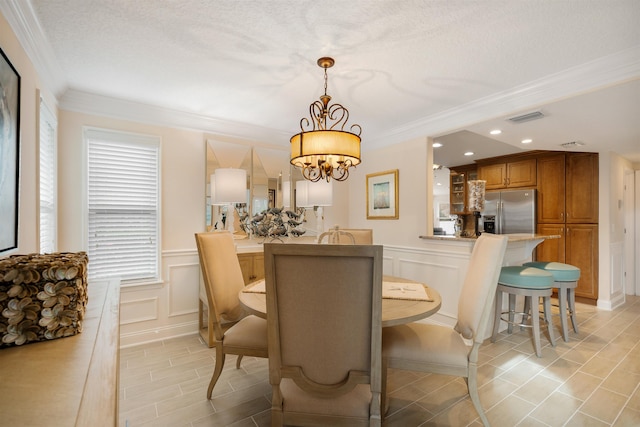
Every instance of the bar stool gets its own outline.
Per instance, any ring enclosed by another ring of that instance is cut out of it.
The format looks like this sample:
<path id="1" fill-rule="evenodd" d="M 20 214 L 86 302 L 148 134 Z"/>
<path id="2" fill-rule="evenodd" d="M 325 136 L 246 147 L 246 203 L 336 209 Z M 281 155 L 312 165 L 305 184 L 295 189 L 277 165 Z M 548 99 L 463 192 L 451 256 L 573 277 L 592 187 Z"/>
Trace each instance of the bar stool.
<path id="1" fill-rule="evenodd" d="M 541 269 L 552 274 L 554 279 L 554 287 L 558 289 L 558 301 L 559 313 L 563 338 L 565 342 L 569 342 L 568 332 L 567 309 L 571 320 L 574 332 L 578 333 L 578 326 L 575 308 L 575 290 L 577 286 L 577 282 L 580 277 L 580 269 L 572 265 L 556 262 L 528 262 L 523 265 Z"/>
<path id="2" fill-rule="evenodd" d="M 552 294 L 553 280 L 553 275 L 549 272 L 537 268 L 524 266 L 509 266 L 502 267 L 498 282 L 495 301 L 495 311 L 494 326 L 491 341 L 495 343 L 501 319 L 508 323 L 508 334 L 512 333 L 513 324 L 531 328 L 537 357 L 541 357 L 540 328 L 539 297 L 543 297 L 544 316 L 551 345 L 555 347 L 555 342 L 550 313 L 551 306 L 550 299 Z M 521 295 L 525 297 L 525 311 L 515 313 L 515 303 L 516 295 Z M 509 308 L 507 312 L 502 312 L 502 303 L 503 293 L 507 293 L 509 297 Z M 520 323 L 514 322 L 515 314 L 523 315 Z M 529 313 L 528 306 L 531 310 L 531 323 L 525 323 Z M 502 318 L 503 314 L 508 314 L 508 319 Z"/>

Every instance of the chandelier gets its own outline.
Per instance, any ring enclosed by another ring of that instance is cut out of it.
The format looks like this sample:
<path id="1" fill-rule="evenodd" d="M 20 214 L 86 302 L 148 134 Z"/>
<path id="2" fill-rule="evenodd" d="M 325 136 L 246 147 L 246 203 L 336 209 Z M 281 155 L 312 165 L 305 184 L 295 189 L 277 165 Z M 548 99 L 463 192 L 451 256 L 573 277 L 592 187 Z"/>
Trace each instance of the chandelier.
<path id="1" fill-rule="evenodd" d="M 290 163 L 294 166 L 300 168 L 304 179 L 315 182 L 325 179 L 328 183 L 332 178 L 337 181 L 345 181 L 349 175 L 349 167 L 354 167 L 361 162 L 360 158 L 361 128 L 359 124 L 354 124 L 349 127 L 349 131 L 345 131 L 344 128 L 349 118 L 349 111 L 341 105 L 336 103 L 329 105 L 331 98 L 327 93 L 327 69 L 333 66 L 335 62 L 331 57 L 324 57 L 317 60 L 317 65 L 324 69 L 324 95 L 320 96 L 320 100 L 312 103 L 309 108 L 310 119 L 304 116 L 300 122 L 301 132 L 291 137 L 291 156 Z"/>

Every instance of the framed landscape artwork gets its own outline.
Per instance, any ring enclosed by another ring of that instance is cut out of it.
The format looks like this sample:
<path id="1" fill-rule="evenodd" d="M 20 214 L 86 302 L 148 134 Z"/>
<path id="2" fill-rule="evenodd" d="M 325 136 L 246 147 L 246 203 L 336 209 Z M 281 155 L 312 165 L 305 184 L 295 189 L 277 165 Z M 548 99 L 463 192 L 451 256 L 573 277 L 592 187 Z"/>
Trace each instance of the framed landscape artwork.
<path id="1" fill-rule="evenodd" d="M 367 175 L 366 180 L 367 219 L 399 219 L 398 169 L 377 173 Z"/>
<path id="2" fill-rule="evenodd" d="M 19 155 L 20 91 L 20 77 L 2 49 L 0 49 L 0 253 L 16 248 L 18 243 L 18 202 L 19 180 Z"/>

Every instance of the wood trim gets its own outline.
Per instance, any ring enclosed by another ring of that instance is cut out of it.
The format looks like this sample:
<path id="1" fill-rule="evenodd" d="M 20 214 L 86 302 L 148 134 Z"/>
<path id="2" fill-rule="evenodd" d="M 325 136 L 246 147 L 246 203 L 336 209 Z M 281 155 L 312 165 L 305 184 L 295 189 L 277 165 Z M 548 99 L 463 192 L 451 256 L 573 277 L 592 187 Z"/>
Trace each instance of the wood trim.
<path id="1" fill-rule="evenodd" d="M 119 282 L 114 280 L 108 283 L 104 302 L 89 367 L 76 422 L 76 426 L 87 426 L 93 424 L 97 420 L 101 420 L 102 425 L 118 426 L 119 350 L 119 314 L 120 292 Z"/>
<path id="2" fill-rule="evenodd" d="M 120 288 L 119 280 L 100 280 L 87 283 L 88 301 L 82 332 L 73 336 L 2 349 L 0 353 L 0 395 L 2 399 L 2 425 L 39 426 L 53 423 L 57 426 L 87 426 L 91 425 L 118 426 L 119 346 L 119 310 Z"/>

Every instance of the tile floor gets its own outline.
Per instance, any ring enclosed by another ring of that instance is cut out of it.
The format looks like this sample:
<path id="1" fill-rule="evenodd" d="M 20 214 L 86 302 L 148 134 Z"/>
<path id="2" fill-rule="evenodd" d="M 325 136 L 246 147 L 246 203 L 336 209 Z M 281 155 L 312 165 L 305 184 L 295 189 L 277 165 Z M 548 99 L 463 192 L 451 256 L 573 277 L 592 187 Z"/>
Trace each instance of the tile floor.
<path id="1" fill-rule="evenodd" d="M 594 307 L 578 304 L 580 334 L 571 333 L 571 339 L 567 344 L 560 338 L 554 349 L 543 336 L 543 358 L 535 357 L 528 330 L 510 335 L 502 334 L 496 343 L 486 342 L 481 348 L 479 373 L 480 397 L 492 426 L 640 426 L 640 297 L 629 297 L 626 304 L 613 312 L 598 310 Z M 120 427 L 157 426 L 228 426 L 241 427 L 270 426 L 270 389 L 267 359 L 244 359 L 240 370 L 235 370 L 235 357 L 228 357 L 224 371 L 216 387 L 211 401 L 206 400 L 206 390 L 214 366 L 214 351 L 206 346 L 197 334 L 120 350 Z M 461 378 L 396 370 L 389 370 L 390 408 L 384 426 L 481 426 Z M 556 337 L 560 333 L 556 324 Z"/>

